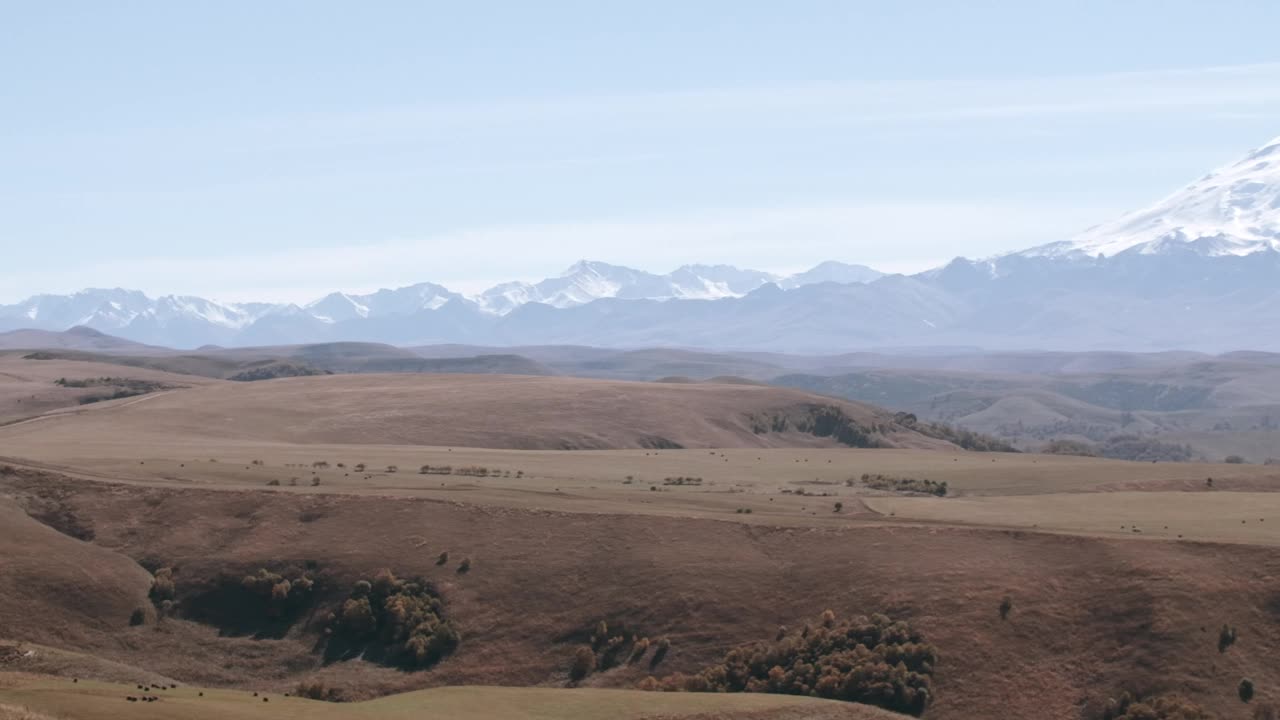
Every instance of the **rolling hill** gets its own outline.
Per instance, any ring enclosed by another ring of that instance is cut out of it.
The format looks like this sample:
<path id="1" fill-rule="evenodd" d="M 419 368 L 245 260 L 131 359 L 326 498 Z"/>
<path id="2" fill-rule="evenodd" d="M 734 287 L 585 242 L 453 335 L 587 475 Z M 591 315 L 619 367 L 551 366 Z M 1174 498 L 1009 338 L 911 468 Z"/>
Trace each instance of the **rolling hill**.
<path id="1" fill-rule="evenodd" d="M 290 378 L 258 383 L 218 383 L 153 397 L 143 402 L 101 413 L 88 413 L 43 424 L 37 431 L 46 436 L 92 436 L 219 437 L 295 443 L 362 443 L 540 449 L 566 449 L 876 445 L 945 448 L 954 446 L 897 424 L 891 411 L 780 388 L 735 384 L 676 385 L 531 376 L 477 375 L 399 375 L 343 375 Z"/>

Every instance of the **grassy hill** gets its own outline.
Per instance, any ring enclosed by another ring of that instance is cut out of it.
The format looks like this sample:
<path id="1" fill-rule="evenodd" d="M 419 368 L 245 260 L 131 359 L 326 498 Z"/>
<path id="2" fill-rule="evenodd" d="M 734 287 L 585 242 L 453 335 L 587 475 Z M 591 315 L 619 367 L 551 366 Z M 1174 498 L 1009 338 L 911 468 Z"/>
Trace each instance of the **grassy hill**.
<path id="1" fill-rule="evenodd" d="M 817 446 L 952 447 L 897 423 L 892 413 L 879 408 L 780 388 L 735 384 L 674 385 L 525 376 L 388 374 L 288 378 L 258 383 L 216 383 L 156 397 L 106 414 L 86 414 L 41 427 L 41 432 L 83 437 L 127 434 L 138 437 L 236 438 L 296 443 L 364 443 L 540 449 Z"/>

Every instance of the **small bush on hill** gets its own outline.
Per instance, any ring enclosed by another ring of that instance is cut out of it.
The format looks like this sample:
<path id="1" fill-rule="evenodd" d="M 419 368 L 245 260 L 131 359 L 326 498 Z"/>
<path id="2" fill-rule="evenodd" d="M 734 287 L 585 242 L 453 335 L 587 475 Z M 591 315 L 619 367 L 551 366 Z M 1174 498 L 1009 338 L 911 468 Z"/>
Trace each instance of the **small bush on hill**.
<path id="1" fill-rule="evenodd" d="M 695 675 L 673 674 L 657 683 L 663 691 L 760 692 L 804 695 L 862 703 L 919 716 L 931 702 L 931 678 L 937 659 L 937 651 L 906 624 L 881 615 L 838 622 L 824 613 L 821 627 L 770 642 L 763 642 L 730 650 L 722 663 L 707 668 Z"/>
<path id="2" fill-rule="evenodd" d="M 143 608 L 139 607 L 134 609 L 131 614 L 129 620 L 129 625 L 132 626 L 144 625 L 146 618 L 146 614 Z"/>
<path id="3" fill-rule="evenodd" d="M 173 570 L 168 567 L 161 567 L 155 571 L 149 596 L 153 603 L 158 606 L 165 601 L 173 601 L 176 597 L 176 585 L 173 578 Z"/>
<path id="4" fill-rule="evenodd" d="M 1225 623 L 1220 629 L 1217 646 L 1219 653 L 1225 653 L 1228 648 L 1236 642 L 1237 636 L 1236 628 Z"/>
<path id="5" fill-rule="evenodd" d="M 1247 703 L 1251 701 L 1255 693 L 1255 689 L 1253 681 L 1248 678 L 1244 678 L 1240 680 L 1237 689 L 1238 695 L 1241 701 Z"/>
<path id="6" fill-rule="evenodd" d="M 344 702 L 345 694 L 341 689 L 327 685 L 323 680 L 304 680 L 296 685 L 295 692 L 297 696 L 309 699 L 332 702 Z"/>
<path id="7" fill-rule="evenodd" d="M 576 649 L 574 653 L 569 672 L 570 680 L 576 682 L 581 680 L 596 670 L 596 659 L 595 654 L 591 648 L 586 646 L 581 646 Z"/>
<path id="8" fill-rule="evenodd" d="M 459 633 L 443 615 L 443 605 L 438 594 L 427 583 L 399 579 L 387 568 L 375 574 L 373 581 L 360 581 L 355 584 L 349 598 L 330 615 L 329 630 L 331 637 L 352 648 L 373 648 L 390 664 L 411 668 L 419 668 L 431 666 L 456 649 L 460 641 Z"/>

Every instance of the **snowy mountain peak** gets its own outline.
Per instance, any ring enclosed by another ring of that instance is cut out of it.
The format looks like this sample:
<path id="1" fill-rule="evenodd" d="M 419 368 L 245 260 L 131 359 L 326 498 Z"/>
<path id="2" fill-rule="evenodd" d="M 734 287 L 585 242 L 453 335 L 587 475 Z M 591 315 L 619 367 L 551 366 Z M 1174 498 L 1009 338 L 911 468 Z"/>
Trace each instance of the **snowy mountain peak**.
<path id="1" fill-rule="evenodd" d="M 1205 256 L 1243 256 L 1263 251 L 1280 251 L 1280 138 L 1276 138 L 1238 161 L 1209 174 L 1148 208 L 1127 214 L 1111 222 L 1092 227 L 1071 240 L 1035 248 L 1020 254 L 1027 256 L 1111 256 L 1127 252 L 1154 254 L 1187 249 Z"/>
<path id="2" fill-rule="evenodd" d="M 783 279 L 779 286 L 785 289 L 792 289 L 806 285 L 827 282 L 833 282 L 842 284 L 859 283 L 869 283 L 884 276 L 885 274 L 866 266 L 850 264 L 837 261 L 825 261 L 804 272 Z"/>

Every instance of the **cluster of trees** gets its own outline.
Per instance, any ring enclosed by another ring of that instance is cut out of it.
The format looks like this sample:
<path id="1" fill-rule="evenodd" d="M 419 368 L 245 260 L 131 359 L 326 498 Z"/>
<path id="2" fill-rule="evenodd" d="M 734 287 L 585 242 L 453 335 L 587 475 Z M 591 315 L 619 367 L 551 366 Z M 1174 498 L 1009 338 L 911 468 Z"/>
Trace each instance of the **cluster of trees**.
<path id="1" fill-rule="evenodd" d="M 659 681 L 651 678 L 641 683 L 642 688 L 669 691 L 725 692 L 759 692 L 804 695 L 868 704 L 919 717 L 932 701 L 931 680 L 938 653 L 906 623 L 880 615 L 838 621 L 830 610 L 823 613 L 820 626 L 791 634 L 781 628 L 776 639 L 730 650 L 722 663 L 707 668 L 695 675 L 674 674 Z"/>
<path id="2" fill-rule="evenodd" d="M 809 414 L 796 422 L 796 429 L 819 437 L 830 437 L 847 446 L 860 448 L 879 447 L 882 443 L 874 434 L 873 430 L 862 426 L 848 416 L 839 408 L 832 406 L 824 406 L 810 409 Z"/>
<path id="3" fill-rule="evenodd" d="M 322 375 L 333 375 L 331 371 L 317 369 L 309 366 L 292 363 L 276 363 L 264 366 L 248 369 L 228 377 L 230 381 L 247 382 L 258 381 L 289 377 L 302 377 Z"/>
<path id="4" fill-rule="evenodd" d="M 512 471 L 480 466 L 467 466 L 455 467 L 447 465 L 435 466 L 424 464 L 419 468 L 419 474 L 428 475 L 453 475 L 473 477 L 512 477 Z M 522 478 L 524 475 L 524 471 L 517 471 L 515 477 Z"/>
<path id="5" fill-rule="evenodd" d="M 879 490 L 898 492 L 909 492 L 927 494 L 942 497 L 946 496 L 948 489 L 947 481 L 938 482 L 927 479 L 908 478 L 864 473 L 861 477 L 861 482 L 867 487 Z"/>
<path id="6" fill-rule="evenodd" d="M 701 486 L 703 482 L 703 478 L 699 477 L 688 477 L 680 476 L 678 477 L 668 477 L 664 478 L 663 485 L 670 486 L 683 486 L 687 485 L 696 486 Z"/>
<path id="7" fill-rule="evenodd" d="M 282 574 L 269 571 L 263 567 L 255 574 L 246 575 L 241 582 L 241 587 L 257 600 L 266 616 L 270 618 L 277 618 L 289 615 L 311 604 L 316 581 L 307 573 L 295 570 Z"/>
<path id="8" fill-rule="evenodd" d="M 876 429 L 862 426 L 835 405 L 811 405 L 799 412 L 785 413 L 768 413 L 750 416 L 751 430 L 756 434 L 778 433 L 792 431 L 810 434 L 819 437 L 830 437 L 847 446 L 865 448 L 882 446 L 882 441 L 875 435 Z"/>
<path id="9" fill-rule="evenodd" d="M 664 637 L 655 641 L 634 631 L 629 631 L 624 625 L 611 628 L 606 621 L 600 621 L 592 632 L 589 644 L 576 648 L 572 657 L 568 678 L 573 682 L 578 682 L 593 672 L 606 670 L 624 663 L 632 665 L 643 660 L 652 647 L 654 652 L 650 661 L 651 669 L 661 663 L 670 647 L 670 640 Z"/>
<path id="10" fill-rule="evenodd" d="M 1111 436 L 1096 444 L 1076 440 L 1062 439 L 1051 440 L 1041 449 L 1043 453 L 1092 457 L 1102 457 L 1121 460 L 1142 461 L 1186 462 L 1193 459 L 1193 450 L 1189 445 L 1165 442 L 1152 437 L 1129 434 Z"/>
<path id="11" fill-rule="evenodd" d="M 349 597 L 329 616 L 327 632 L 333 637 L 352 646 L 362 647 L 376 644 L 385 652 L 388 663 L 410 668 L 429 667 L 454 650 L 460 642 L 460 634 L 444 616 L 442 600 L 428 583 L 397 578 L 388 568 L 378 572 L 371 581 L 361 580 L 355 583 Z"/>
<path id="12" fill-rule="evenodd" d="M 941 422 L 920 422 L 913 413 L 900 412 L 895 414 L 895 423 L 917 431 L 927 436 L 951 442 L 966 450 L 981 452 L 1019 452 L 1014 446 L 995 437 L 961 428 L 957 428 Z"/>

